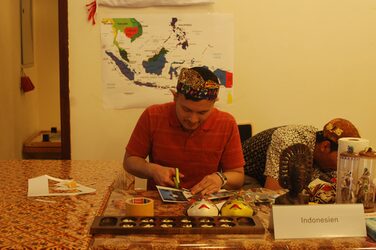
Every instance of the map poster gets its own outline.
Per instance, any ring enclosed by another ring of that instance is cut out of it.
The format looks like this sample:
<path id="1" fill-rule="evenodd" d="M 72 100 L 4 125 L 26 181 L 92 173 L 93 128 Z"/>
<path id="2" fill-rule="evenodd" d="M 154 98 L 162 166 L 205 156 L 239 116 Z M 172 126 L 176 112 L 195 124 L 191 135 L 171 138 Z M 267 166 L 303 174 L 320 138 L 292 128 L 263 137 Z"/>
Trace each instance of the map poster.
<path id="1" fill-rule="evenodd" d="M 188 68 L 198 66 L 206 66 L 218 76 L 221 86 L 217 104 L 222 105 L 232 104 L 233 98 L 233 61 L 234 47 L 233 16 L 229 14 L 186 14 L 174 16 L 167 14 L 150 14 L 128 17 L 107 17 L 101 19 L 102 78 L 103 84 L 103 98 L 105 107 L 112 109 L 144 108 L 152 104 L 168 102 L 173 100 L 170 89 L 175 89 L 179 73 L 182 68 Z"/>

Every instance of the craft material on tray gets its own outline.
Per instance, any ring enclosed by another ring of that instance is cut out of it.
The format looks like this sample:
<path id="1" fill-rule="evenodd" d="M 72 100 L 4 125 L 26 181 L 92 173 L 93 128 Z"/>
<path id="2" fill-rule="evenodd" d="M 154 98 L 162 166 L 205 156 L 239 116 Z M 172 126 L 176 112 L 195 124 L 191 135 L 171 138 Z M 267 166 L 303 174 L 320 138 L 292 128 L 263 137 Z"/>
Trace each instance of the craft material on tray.
<path id="1" fill-rule="evenodd" d="M 193 198 L 197 197 L 188 190 L 184 189 L 178 189 L 169 187 L 159 186 L 157 185 L 156 187 L 159 193 L 162 200 L 162 201 L 167 202 L 187 202 Z M 236 191 L 221 189 L 220 191 L 212 194 L 206 195 L 203 198 L 210 200 L 214 200 L 225 199 L 234 196 L 236 193 Z"/>
<path id="2" fill-rule="evenodd" d="M 265 234 L 265 229 L 257 216 L 249 217 L 223 217 L 219 216 L 209 217 L 179 216 L 158 216 L 146 217 L 114 216 L 96 216 L 90 230 L 90 234 L 117 234 L 121 235 L 130 234 Z"/>

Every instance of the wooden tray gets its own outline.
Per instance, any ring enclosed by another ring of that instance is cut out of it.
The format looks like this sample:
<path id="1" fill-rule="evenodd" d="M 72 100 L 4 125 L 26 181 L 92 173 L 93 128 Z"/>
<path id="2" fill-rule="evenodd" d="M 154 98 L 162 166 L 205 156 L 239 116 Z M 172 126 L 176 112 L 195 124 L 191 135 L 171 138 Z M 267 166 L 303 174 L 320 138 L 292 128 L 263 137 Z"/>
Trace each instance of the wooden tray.
<path id="1" fill-rule="evenodd" d="M 179 216 L 165 216 L 143 217 L 111 216 L 96 216 L 91 227 L 90 232 L 92 234 L 116 234 L 120 235 L 129 234 L 265 234 L 265 229 L 257 216 L 249 217 L 201 217 Z"/>

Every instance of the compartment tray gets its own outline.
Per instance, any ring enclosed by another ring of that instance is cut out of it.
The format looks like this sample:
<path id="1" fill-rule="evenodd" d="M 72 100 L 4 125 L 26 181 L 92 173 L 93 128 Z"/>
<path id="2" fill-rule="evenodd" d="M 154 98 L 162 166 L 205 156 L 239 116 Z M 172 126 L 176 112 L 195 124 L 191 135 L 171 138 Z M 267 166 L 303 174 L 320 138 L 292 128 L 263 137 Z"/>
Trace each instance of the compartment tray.
<path id="1" fill-rule="evenodd" d="M 216 217 L 203 217 L 181 216 L 161 216 L 143 217 L 121 216 L 96 216 L 91 227 L 90 232 L 92 234 L 117 234 L 121 235 L 128 234 L 265 234 L 265 229 L 257 216 L 247 217 L 224 217 L 220 216 Z"/>

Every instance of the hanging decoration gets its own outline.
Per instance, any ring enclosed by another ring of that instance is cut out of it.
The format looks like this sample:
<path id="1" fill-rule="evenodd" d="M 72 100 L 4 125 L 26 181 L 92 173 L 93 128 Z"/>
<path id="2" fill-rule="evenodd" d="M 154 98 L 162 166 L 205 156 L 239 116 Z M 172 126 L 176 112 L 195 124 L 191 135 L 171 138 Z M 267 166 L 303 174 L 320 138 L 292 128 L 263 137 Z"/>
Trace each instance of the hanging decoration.
<path id="1" fill-rule="evenodd" d="M 27 92 L 31 91 L 35 88 L 31 80 L 25 73 L 21 67 L 21 89 L 23 92 Z"/>
<path id="2" fill-rule="evenodd" d="M 86 4 L 87 9 L 88 13 L 88 21 L 91 21 L 94 26 L 95 24 L 95 15 L 97 7 L 97 3 L 96 0 L 95 0 L 90 3 Z"/>
<path id="3" fill-rule="evenodd" d="M 97 5 L 105 6 L 110 7 L 123 7 L 138 8 L 156 6 L 184 6 L 202 4 L 209 4 L 214 3 L 214 0 L 94 0 L 87 4 L 86 5 L 88 13 L 88 21 L 91 21 L 94 26 L 95 22 L 95 14 L 97 9 Z"/>
<path id="4" fill-rule="evenodd" d="M 132 7 L 137 8 L 141 7 L 160 6 L 182 6 L 200 4 L 205 4 L 212 3 L 215 1 L 213 0 L 97 0 L 99 5 L 101 5 L 111 7 Z"/>

